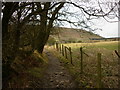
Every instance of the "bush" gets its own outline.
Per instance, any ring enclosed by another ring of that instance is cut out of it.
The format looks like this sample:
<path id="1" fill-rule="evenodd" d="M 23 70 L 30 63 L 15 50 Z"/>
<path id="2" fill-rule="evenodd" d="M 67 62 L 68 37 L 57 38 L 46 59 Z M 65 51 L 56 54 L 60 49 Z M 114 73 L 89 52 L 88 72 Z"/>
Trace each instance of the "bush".
<path id="1" fill-rule="evenodd" d="M 52 45 L 54 45 L 56 41 L 53 37 L 49 37 L 48 42 L 47 40 L 47 44 L 51 46 Z"/>
<path id="2" fill-rule="evenodd" d="M 82 43 L 82 41 L 80 40 L 78 40 L 77 43 Z"/>
<path id="3" fill-rule="evenodd" d="M 66 42 L 71 43 L 76 43 L 76 39 L 72 38 L 68 38 L 70 39 Z"/>

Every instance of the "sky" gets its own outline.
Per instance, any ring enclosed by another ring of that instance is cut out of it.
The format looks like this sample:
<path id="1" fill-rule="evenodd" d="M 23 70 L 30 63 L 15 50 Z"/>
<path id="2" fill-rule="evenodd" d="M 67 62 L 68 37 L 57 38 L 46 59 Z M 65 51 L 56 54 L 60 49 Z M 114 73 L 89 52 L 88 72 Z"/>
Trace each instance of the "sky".
<path id="1" fill-rule="evenodd" d="M 101 28 L 102 30 L 96 30 L 95 33 L 101 36 L 106 38 L 110 38 L 110 37 L 118 37 L 118 22 L 111 23 L 104 20 L 99 20 L 99 22 L 101 21 L 101 23 L 99 23 L 99 25 L 95 25 L 95 27 Z M 98 23 L 97 24 L 98 24 Z"/>
<path id="2" fill-rule="evenodd" d="M 93 21 L 96 24 L 93 26 L 93 29 L 95 27 L 95 28 L 99 28 L 103 30 L 96 30 L 96 31 L 94 31 L 95 34 L 97 34 L 103 37 L 105 37 L 105 38 L 109 38 L 109 37 L 118 37 L 118 22 L 115 23 L 110 23 L 102 19 L 98 19 L 98 20 Z M 73 7 L 69 8 L 71 12 L 72 11 L 73 12 L 74 11 L 76 13 L 76 11 L 79 11 L 79 9 L 78 8 L 73 8 Z M 119 1 L 119 0 L 105 0 L 105 1 L 110 1 L 113 2 L 113 1 Z M 71 26 L 67 24 L 65 25 L 65 27 L 68 27 L 71 28 Z M 77 1 L 77 0 L 73 0 L 73 1 Z M 91 0 L 91 1 L 95 1 L 95 0 Z M 94 3 L 95 6 L 97 5 Z M 72 19 L 71 17 L 70 19 Z M 44 0 L 41 0 L 44 1 Z M 80 29 L 80 28 L 77 28 Z M 46 1 L 47 1 L 47 0 Z M 87 0 L 86 1 L 87 1 Z M 104 1 L 104 0 L 103 0 Z M 75 27 L 74 27 L 75 28 Z M 120 32 L 119 33 L 120 33 Z"/>
<path id="3" fill-rule="evenodd" d="M 119 32 L 118 30 L 118 22 L 110 23 L 104 20 L 98 20 L 98 22 L 93 22 L 97 24 L 92 27 L 96 28 L 100 28 L 102 30 L 95 30 L 93 33 L 97 34 L 105 38 L 118 37 L 119 36 L 120 37 L 120 30 Z M 67 24 L 63 27 L 67 27 L 70 28 L 72 27 L 68 24 L 67 26 Z M 74 27 L 71 28 L 75 28 L 77 27 L 72 26 Z M 78 30 L 79 29 L 81 28 L 77 28 Z M 118 35 L 118 31 L 119 33 L 119 35 Z M 88 30 L 87 29 L 87 31 L 88 31 Z"/>
<path id="4" fill-rule="evenodd" d="M 102 18 L 100 19 L 96 19 L 91 21 L 95 24 L 92 26 L 90 26 L 94 29 L 95 28 L 99 28 L 99 29 L 94 31 L 93 33 L 97 34 L 105 38 L 116 37 L 118 37 L 118 33 L 119 31 L 119 38 L 120 36 L 120 31 L 117 30 L 119 29 L 118 26 L 118 22 L 113 22 L 111 23 L 106 21 L 106 20 Z M 68 24 L 70 23 L 66 23 L 65 22 L 64 27 L 81 29 L 81 27 L 75 27 L 75 26 Z M 118 21 L 119 20 L 116 20 L 114 21 Z M 88 31 L 90 30 L 85 29 Z M 76 21 L 76 19 L 73 20 Z M 72 21 L 72 18 L 71 19 Z M 71 26 L 72 26 L 73 27 L 71 27 Z M 83 30 L 84 30 L 84 29 L 83 28 Z M 120 23 L 120 22 L 119 22 L 119 23 Z"/>
<path id="5" fill-rule="evenodd" d="M 92 20 L 92 22 L 95 24 L 91 27 L 94 28 L 99 28 L 102 30 L 95 30 L 94 33 L 106 38 L 114 37 L 118 37 L 118 22 L 114 22 L 112 23 L 108 22 L 104 19 L 103 18 L 99 18 L 99 19 Z M 80 10 L 79 9 L 71 6 L 69 9 L 69 13 L 71 10 L 72 14 L 74 11 L 76 14 L 77 10 L 79 12 L 78 15 L 81 19 L 80 12 L 79 13 Z M 72 17 L 70 17 L 70 20 L 77 21 L 77 19 L 75 19 Z M 65 27 L 67 27 L 71 28 L 71 26 L 66 24 L 65 23 Z M 94 4 L 91 5 L 99 7 L 98 5 L 94 3 Z M 118 19 L 116 18 L 111 21 L 118 21 Z M 106 1 L 111 1 L 111 2 L 116 0 L 108 0 Z M 90 2 L 88 5 L 89 7 Z M 74 25 L 73 28 L 75 28 Z M 79 26 L 78 29 L 80 29 Z M 104 11 L 104 6 L 103 9 Z M 107 10 L 106 8 L 105 10 Z"/>
<path id="6" fill-rule="evenodd" d="M 103 37 L 109 38 L 110 37 L 118 37 L 118 23 L 108 23 L 106 22 L 104 26 L 100 27 L 102 28 L 102 31 L 96 31 L 96 33 Z"/>

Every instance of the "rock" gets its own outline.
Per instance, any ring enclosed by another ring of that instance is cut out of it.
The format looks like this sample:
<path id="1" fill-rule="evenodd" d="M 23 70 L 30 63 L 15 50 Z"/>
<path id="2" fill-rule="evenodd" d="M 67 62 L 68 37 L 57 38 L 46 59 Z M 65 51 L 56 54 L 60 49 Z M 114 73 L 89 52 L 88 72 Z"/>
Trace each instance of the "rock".
<path id="1" fill-rule="evenodd" d="M 59 88 L 59 85 L 56 85 L 56 88 Z"/>
<path id="2" fill-rule="evenodd" d="M 64 81 L 60 81 L 60 84 L 64 84 Z"/>
<path id="3" fill-rule="evenodd" d="M 60 82 L 58 81 L 60 80 L 56 80 L 56 83 Z"/>
<path id="4" fill-rule="evenodd" d="M 69 83 L 70 81 L 69 80 L 65 80 L 65 83 Z"/>
<path id="5" fill-rule="evenodd" d="M 62 72 L 58 73 L 61 75 L 64 73 Z"/>
<path id="6" fill-rule="evenodd" d="M 60 73 L 58 72 L 53 73 L 56 75 L 57 75 Z"/>
<path id="7" fill-rule="evenodd" d="M 63 70 L 65 70 L 65 68 L 63 67 L 60 68 Z"/>
<path id="8" fill-rule="evenodd" d="M 52 78 L 50 81 L 51 82 L 53 82 Z"/>
<path id="9" fill-rule="evenodd" d="M 63 73 L 62 76 L 65 76 Z"/>

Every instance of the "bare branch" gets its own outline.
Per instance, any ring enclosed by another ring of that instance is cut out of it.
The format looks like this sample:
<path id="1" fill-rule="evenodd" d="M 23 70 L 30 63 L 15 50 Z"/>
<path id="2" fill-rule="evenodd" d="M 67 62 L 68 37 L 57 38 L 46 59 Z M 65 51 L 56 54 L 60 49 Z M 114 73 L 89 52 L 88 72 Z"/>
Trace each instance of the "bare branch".
<path id="1" fill-rule="evenodd" d="M 95 14 L 95 12 L 91 13 L 90 13 L 82 7 L 74 3 L 70 2 L 65 2 L 73 5 L 74 5 L 74 6 L 79 8 L 83 10 L 84 12 L 90 16 L 92 16 L 103 17 L 109 15 L 109 13 L 111 13 L 116 6 L 112 7 L 110 11 L 106 13 L 102 14 Z"/>

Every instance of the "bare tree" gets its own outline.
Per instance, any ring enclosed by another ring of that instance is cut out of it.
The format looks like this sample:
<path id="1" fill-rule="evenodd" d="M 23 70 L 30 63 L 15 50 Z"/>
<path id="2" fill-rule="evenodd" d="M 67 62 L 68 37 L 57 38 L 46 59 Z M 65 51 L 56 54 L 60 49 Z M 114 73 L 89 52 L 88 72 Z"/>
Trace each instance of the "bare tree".
<path id="1" fill-rule="evenodd" d="M 10 64 L 11 64 L 15 57 L 17 52 L 19 47 L 20 39 L 20 37 L 23 33 L 24 32 L 23 27 L 29 25 L 35 21 L 36 21 L 40 24 L 35 23 L 38 25 L 39 25 L 38 31 L 36 35 L 33 40 L 35 40 L 35 41 L 34 45 L 31 45 L 41 53 L 42 53 L 51 31 L 53 27 L 59 24 L 63 24 L 64 26 L 64 22 L 68 22 L 68 23 L 77 27 L 77 26 L 81 26 L 81 27 L 90 29 L 92 19 L 96 19 L 102 17 L 106 20 L 110 22 L 111 19 L 118 18 L 119 16 L 118 11 L 118 7 L 119 5 L 117 1 L 115 2 L 109 3 L 108 1 L 102 0 L 98 0 L 94 2 L 94 0 L 79 0 L 79 2 L 60 2 L 56 1 L 52 2 L 3 2 L 2 9 L 2 22 L 3 40 L 3 55 L 5 55 L 4 61 L 5 61 L 5 68 L 6 66 L 9 72 Z M 8 26 L 11 25 L 16 26 L 10 32 Z M 10 38 L 10 34 L 13 34 L 14 36 L 14 40 L 12 36 L 13 43 L 11 43 Z M 9 53 L 9 55 L 7 49 L 9 49 L 14 52 L 12 53 Z M 14 57 L 14 58 L 11 59 L 12 61 L 8 60 L 11 58 L 9 57 Z M 7 62 L 6 61 L 9 61 L 9 63 Z M 76 8 L 77 10 L 77 11 L 75 10 Z M 12 48 L 9 47 L 13 46 L 12 47 Z M 9 45 L 8 43 L 9 41 Z"/>

